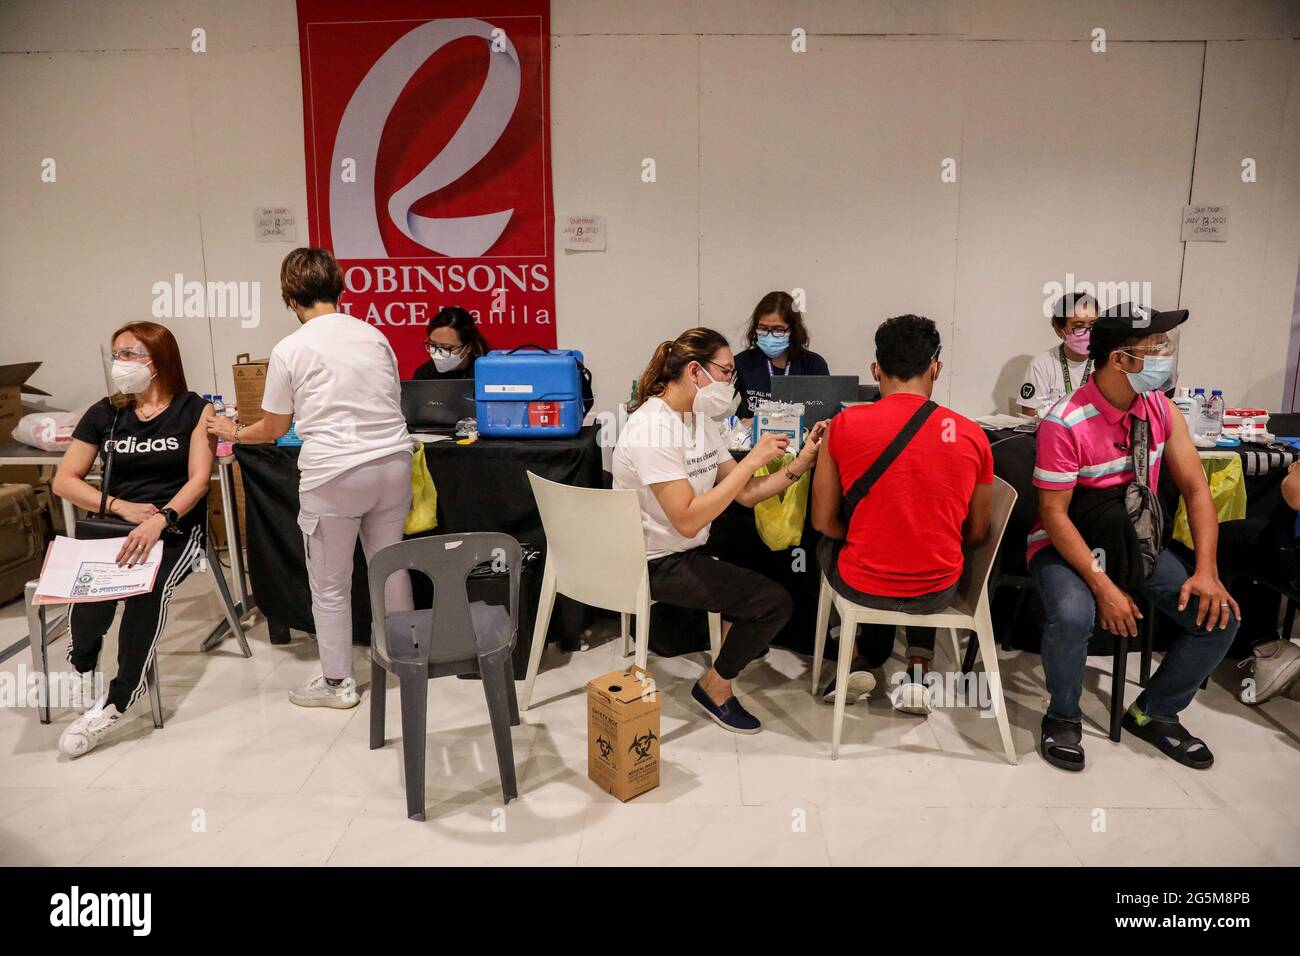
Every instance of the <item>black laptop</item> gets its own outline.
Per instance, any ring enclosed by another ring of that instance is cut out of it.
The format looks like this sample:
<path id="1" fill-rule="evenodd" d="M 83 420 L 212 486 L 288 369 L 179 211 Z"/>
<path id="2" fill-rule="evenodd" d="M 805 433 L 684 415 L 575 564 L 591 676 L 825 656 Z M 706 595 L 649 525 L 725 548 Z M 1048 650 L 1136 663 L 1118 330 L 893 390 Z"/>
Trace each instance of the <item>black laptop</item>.
<path id="1" fill-rule="evenodd" d="M 402 411 L 407 424 L 416 430 L 423 429 L 442 430 L 451 429 L 462 419 L 476 416 L 473 378 L 460 379 L 432 380 L 413 380 L 400 382 Z"/>
<path id="2" fill-rule="evenodd" d="M 859 378 L 852 375 L 790 375 L 772 377 L 772 396 L 775 401 L 804 404 L 804 428 L 810 428 L 818 422 L 831 417 L 839 412 L 843 402 L 855 402 L 859 400 Z"/>

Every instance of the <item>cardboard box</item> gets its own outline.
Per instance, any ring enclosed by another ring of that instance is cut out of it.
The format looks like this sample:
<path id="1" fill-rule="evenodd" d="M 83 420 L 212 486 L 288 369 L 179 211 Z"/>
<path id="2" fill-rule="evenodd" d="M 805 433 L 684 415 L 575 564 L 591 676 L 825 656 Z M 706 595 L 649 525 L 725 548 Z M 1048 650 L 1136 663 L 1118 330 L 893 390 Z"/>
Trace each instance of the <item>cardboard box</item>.
<path id="1" fill-rule="evenodd" d="M 48 396 L 48 392 L 25 383 L 40 366 L 42 362 L 31 362 L 0 365 L 0 443 L 6 443 L 13 440 L 13 430 L 23 414 L 21 395 L 26 394 Z"/>
<path id="2" fill-rule="evenodd" d="M 652 674 L 635 667 L 617 670 L 594 679 L 587 684 L 589 748 L 589 777 L 601 788 L 624 802 L 659 785 L 660 705 Z"/>
<path id="3" fill-rule="evenodd" d="M 219 480 L 213 479 L 210 484 L 208 500 L 209 536 L 214 546 L 218 549 L 223 549 L 226 545 L 226 539 L 223 507 Z"/>
<path id="4" fill-rule="evenodd" d="M 248 353 L 237 355 L 232 371 L 235 390 L 235 403 L 238 409 L 239 422 L 250 425 L 260 421 L 263 416 L 262 402 L 269 359 L 251 360 Z"/>

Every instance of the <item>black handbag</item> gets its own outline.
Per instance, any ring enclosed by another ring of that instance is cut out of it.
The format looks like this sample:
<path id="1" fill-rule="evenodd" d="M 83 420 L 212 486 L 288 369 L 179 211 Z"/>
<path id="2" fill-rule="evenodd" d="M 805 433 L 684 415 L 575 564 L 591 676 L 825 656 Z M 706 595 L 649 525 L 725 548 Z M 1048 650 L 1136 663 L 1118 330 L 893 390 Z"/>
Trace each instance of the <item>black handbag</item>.
<path id="1" fill-rule="evenodd" d="M 114 437 L 121 410 L 116 413 L 101 452 L 103 463 L 101 483 L 101 500 L 97 512 L 76 520 L 76 537 L 80 539 L 89 539 L 94 540 L 127 536 L 137 526 L 132 523 L 116 517 L 107 512 L 107 504 L 114 449 Z"/>

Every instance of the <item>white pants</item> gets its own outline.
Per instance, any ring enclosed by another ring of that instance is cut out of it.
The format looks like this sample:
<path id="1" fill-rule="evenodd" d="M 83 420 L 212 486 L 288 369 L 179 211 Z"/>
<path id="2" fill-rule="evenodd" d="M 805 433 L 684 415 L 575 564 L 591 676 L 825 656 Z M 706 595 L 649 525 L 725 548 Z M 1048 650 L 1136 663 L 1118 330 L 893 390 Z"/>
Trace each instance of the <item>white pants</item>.
<path id="1" fill-rule="evenodd" d="M 366 559 L 402 539 L 405 520 L 411 506 L 411 452 L 399 452 L 355 468 L 312 489 L 301 492 L 298 523 L 303 533 L 316 634 L 324 677 L 342 680 L 352 675 L 352 619 L 351 596 L 354 551 L 359 534 Z M 385 596 L 388 612 L 413 609 L 408 573 L 397 573 L 386 581 Z"/>

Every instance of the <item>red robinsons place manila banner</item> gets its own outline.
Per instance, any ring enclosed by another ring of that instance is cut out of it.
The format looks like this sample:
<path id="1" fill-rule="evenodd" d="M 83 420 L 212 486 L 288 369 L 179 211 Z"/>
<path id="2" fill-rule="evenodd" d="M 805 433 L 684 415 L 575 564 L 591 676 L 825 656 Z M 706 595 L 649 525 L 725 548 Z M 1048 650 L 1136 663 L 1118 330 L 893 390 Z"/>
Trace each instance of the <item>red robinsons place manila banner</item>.
<path id="1" fill-rule="evenodd" d="M 332 249 L 343 268 L 346 288 L 340 308 L 381 328 L 394 347 L 404 379 L 426 358 L 423 327 L 441 307 L 456 305 L 471 311 L 492 348 L 508 348 L 527 343 L 555 347 L 553 269 L 554 227 L 549 146 L 549 0 L 391 0 L 298 0 L 310 243 Z"/>

